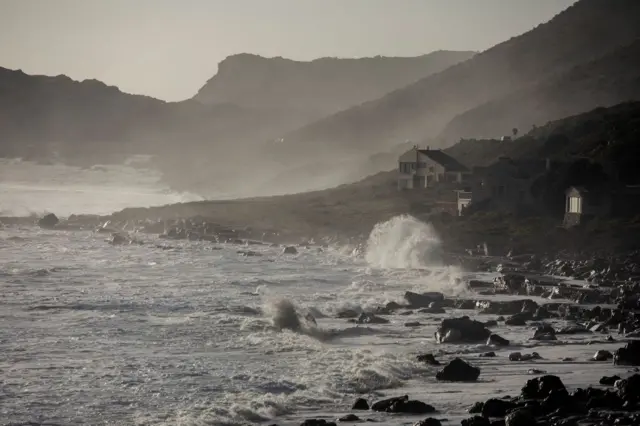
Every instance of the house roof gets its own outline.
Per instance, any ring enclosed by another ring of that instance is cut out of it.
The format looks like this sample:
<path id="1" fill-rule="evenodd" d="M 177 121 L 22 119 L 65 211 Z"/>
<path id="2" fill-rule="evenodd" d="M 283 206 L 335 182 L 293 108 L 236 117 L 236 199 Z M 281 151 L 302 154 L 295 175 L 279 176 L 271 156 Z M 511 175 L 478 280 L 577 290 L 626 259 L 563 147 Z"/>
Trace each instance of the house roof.
<path id="1" fill-rule="evenodd" d="M 447 171 L 456 172 L 465 172 L 469 169 L 452 157 L 440 150 L 418 150 L 421 154 L 425 155 L 435 162 L 443 166 Z"/>

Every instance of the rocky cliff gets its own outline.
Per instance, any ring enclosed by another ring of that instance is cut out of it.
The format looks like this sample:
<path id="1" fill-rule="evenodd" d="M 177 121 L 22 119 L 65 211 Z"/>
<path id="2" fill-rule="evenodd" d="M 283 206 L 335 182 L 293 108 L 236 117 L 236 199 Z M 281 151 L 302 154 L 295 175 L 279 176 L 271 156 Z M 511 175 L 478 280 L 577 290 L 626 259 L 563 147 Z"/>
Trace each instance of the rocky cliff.
<path id="1" fill-rule="evenodd" d="M 473 56 L 474 52 L 439 51 L 416 57 L 379 57 L 354 59 L 322 58 L 306 62 L 287 59 L 279 57 L 269 58 L 248 54 L 241 54 L 228 57 L 219 64 L 218 72 L 202 87 L 194 99 L 206 104 L 230 103 L 251 108 L 269 109 L 278 108 L 301 112 L 308 119 L 316 119 L 364 102 L 369 101 L 468 59 Z"/>

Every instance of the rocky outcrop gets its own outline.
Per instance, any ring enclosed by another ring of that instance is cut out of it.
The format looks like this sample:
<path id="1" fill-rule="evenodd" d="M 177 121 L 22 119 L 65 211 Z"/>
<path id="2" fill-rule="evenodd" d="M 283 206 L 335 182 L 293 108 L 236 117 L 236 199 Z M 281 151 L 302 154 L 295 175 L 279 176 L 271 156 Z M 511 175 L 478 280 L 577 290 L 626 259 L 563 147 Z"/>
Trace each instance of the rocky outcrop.
<path id="1" fill-rule="evenodd" d="M 60 222 L 56 215 L 52 213 L 50 213 L 39 219 L 38 224 L 41 228 L 48 229 L 52 229 Z"/>
<path id="2" fill-rule="evenodd" d="M 435 338 L 437 342 L 442 343 L 467 342 L 472 342 L 485 341 L 490 337 L 491 333 L 482 322 L 472 320 L 467 316 L 459 318 L 452 318 L 444 319 L 435 334 Z"/>
<path id="3" fill-rule="evenodd" d="M 480 369 L 472 366 L 459 358 L 456 358 L 450 362 L 440 371 L 436 375 L 436 380 L 459 382 L 465 382 L 476 381 L 480 374 Z"/>
<path id="4" fill-rule="evenodd" d="M 217 72 L 199 91 L 193 99 L 206 104 L 223 104 L 228 103 L 250 108 L 270 109 L 274 107 L 294 113 L 304 120 L 315 120 L 342 110 L 380 97 L 391 91 L 405 86 L 473 56 L 473 52 L 440 51 L 416 57 L 401 58 L 397 57 L 382 57 L 353 59 L 331 58 L 322 58 L 307 62 L 287 59 L 279 57 L 267 58 L 250 54 L 231 55 L 219 63 Z"/>
<path id="5" fill-rule="evenodd" d="M 428 414 L 436 411 L 434 407 L 421 401 L 411 400 L 406 394 L 405 396 L 390 398 L 376 402 L 370 407 L 374 411 L 392 413 L 417 414 Z"/>

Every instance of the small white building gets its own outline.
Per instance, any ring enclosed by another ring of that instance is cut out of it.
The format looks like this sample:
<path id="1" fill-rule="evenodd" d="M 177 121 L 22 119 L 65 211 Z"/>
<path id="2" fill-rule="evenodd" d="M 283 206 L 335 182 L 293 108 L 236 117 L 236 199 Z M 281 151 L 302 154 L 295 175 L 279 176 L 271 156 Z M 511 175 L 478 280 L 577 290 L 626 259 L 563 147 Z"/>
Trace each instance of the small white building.
<path id="1" fill-rule="evenodd" d="M 407 189 L 428 188 L 444 182 L 453 183 L 463 183 L 469 178 L 470 174 L 469 169 L 460 163 L 452 157 L 440 150 L 422 149 L 415 147 L 400 156 L 398 162 L 399 166 L 398 171 L 398 189 Z"/>

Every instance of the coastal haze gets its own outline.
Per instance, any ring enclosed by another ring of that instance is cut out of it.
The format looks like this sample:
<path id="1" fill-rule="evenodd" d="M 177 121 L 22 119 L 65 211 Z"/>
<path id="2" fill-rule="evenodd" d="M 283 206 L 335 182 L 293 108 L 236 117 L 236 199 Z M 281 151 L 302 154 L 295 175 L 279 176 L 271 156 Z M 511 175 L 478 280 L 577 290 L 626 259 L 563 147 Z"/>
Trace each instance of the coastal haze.
<path id="1" fill-rule="evenodd" d="M 3 0 L 0 9 L 0 71 L 0 320 L 0 425 L 281 425 L 326 426 L 370 421 L 383 425 L 492 425 L 639 424 L 640 366 L 640 197 L 640 1 L 634 0 L 352 0 L 348 1 L 248 0 L 31 1 Z"/>

